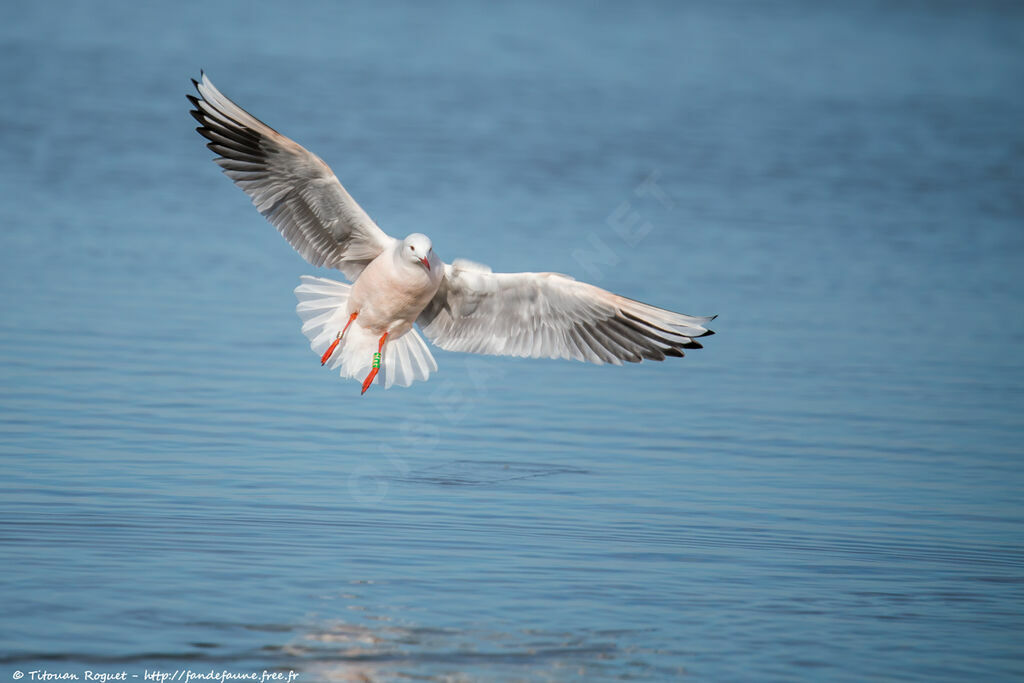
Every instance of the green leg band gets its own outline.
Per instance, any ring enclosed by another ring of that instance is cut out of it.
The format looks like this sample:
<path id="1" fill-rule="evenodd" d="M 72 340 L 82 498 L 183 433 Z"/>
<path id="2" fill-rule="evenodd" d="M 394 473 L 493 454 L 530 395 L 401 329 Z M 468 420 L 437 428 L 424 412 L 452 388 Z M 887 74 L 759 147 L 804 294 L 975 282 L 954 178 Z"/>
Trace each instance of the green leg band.
<path id="1" fill-rule="evenodd" d="M 379 369 L 381 361 L 381 353 L 378 352 L 374 354 L 372 367 L 375 369 Z"/>

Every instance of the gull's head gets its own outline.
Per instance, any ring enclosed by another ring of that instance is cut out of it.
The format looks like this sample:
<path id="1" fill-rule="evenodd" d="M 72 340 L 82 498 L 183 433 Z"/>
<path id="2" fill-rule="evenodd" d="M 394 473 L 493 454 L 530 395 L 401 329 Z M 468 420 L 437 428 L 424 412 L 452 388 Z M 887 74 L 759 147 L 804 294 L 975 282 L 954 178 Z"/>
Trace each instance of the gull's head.
<path id="1" fill-rule="evenodd" d="M 432 243 L 428 237 L 419 233 L 412 233 L 403 240 L 401 251 L 404 258 L 411 262 L 417 262 L 429 271 L 431 269 L 430 262 L 432 254 Z"/>

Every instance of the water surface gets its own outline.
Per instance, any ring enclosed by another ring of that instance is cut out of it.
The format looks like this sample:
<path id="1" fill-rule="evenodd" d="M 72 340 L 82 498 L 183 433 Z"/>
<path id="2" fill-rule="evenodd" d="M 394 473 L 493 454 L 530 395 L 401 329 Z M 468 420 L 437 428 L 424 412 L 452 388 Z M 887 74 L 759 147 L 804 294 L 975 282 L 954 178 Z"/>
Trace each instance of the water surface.
<path id="1" fill-rule="evenodd" d="M 307 680 L 673 680 L 1010 680 L 1024 675 L 1024 515 L 1021 470 L 1024 212 L 1024 57 L 1021 8 L 1009 3 L 822 4 L 797 2 L 550 6 L 532 1 L 483 13 L 471 4 L 167 5 L 13 3 L 0 30 L 0 69 L 9 105 L 0 112 L 0 387 L 0 605 L 0 668 L 17 671 L 296 670 Z M 322 370 L 300 333 L 291 290 L 311 271 L 210 162 L 183 98 L 201 67 L 240 104 L 324 157 L 367 211 L 391 234 L 428 233 L 442 258 L 468 257 L 500 269 L 561 271 L 644 301 L 694 314 L 721 314 L 706 348 L 678 361 L 617 368 L 435 352 L 441 371 L 427 384 L 366 394 Z"/>

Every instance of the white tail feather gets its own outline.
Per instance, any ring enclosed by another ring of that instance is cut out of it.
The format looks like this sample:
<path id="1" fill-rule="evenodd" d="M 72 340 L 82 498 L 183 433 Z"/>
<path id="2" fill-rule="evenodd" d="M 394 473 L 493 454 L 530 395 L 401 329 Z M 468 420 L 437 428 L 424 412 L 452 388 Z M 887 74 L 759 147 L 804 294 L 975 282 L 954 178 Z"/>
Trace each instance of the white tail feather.
<path id="1" fill-rule="evenodd" d="M 296 311 L 303 323 L 302 332 L 310 341 L 310 347 L 319 356 L 323 355 L 348 321 L 347 302 L 351 289 L 350 285 L 329 279 L 310 276 L 301 276 L 302 284 L 294 290 L 299 302 Z M 438 367 L 428 348 L 415 330 L 411 330 L 400 337 L 388 339 L 383 352 L 380 371 L 373 383 L 389 388 L 393 385 L 408 386 L 415 381 L 425 381 Z M 338 370 L 341 376 L 353 378 L 360 382 L 369 374 L 379 341 L 379 336 L 360 327 L 358 316 L 349 327 L 340 343 L 326 364 L 329 368 Z"/>

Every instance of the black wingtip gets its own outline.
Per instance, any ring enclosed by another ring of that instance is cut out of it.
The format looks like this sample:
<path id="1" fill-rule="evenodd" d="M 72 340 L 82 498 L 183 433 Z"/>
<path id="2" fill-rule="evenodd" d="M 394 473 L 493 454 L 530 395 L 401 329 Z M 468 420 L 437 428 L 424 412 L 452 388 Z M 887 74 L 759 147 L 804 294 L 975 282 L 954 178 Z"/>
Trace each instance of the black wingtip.
<path id="1" fill-rule="evenodd" d="M 712 336 L 716 333 L 711 329 L 707 330 L 703 333 L 696 336 L 699 338 L 711 336 Z"/>
<path id="2" fill-rule="evenodd" d="M 691 341 L 686 343 L 682 344 L 682 348 L 689 349 L 702 349 L 703 345 L 695 341 Z"/>

